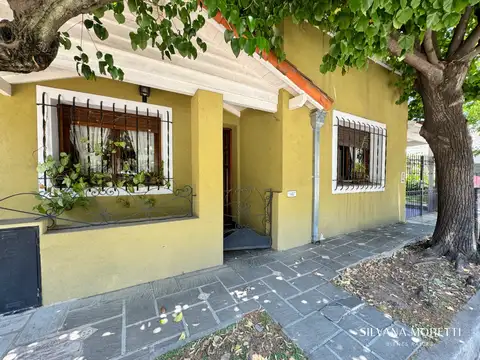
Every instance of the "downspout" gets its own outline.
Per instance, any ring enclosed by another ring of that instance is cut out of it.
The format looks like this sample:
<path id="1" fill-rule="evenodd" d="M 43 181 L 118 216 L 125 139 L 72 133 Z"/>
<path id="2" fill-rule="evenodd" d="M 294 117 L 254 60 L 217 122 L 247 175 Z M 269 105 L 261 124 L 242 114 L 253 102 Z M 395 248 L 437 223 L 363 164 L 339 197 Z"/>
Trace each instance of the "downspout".
<path id="1" fill-rule="evenodd" d="M 319 216 L 320 194 L 320 130 L 324 123 L 326 115 L 326 110 L 317 110 L 311 111 L 310 115 L 311 125 L 313 129 L 313 172 L 312 179 L 313 183 L 312 206 L 312 243 L 317 243 L 322 239 L 319 235 Z"/>

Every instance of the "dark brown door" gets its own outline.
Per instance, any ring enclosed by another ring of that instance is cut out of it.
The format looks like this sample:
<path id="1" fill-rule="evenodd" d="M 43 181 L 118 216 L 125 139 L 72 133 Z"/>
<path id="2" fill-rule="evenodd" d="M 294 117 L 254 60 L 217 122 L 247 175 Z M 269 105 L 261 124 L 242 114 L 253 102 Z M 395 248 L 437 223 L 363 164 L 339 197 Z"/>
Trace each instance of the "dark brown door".
<path id="1" fill-rule="evenodd" d="M 231 220 L 231 189 L 231 152 L 232 134 L 232 130 L 225 128 L 223 131 L 223 180 L 224 202 L 224 214 L 225 220 Z"/>

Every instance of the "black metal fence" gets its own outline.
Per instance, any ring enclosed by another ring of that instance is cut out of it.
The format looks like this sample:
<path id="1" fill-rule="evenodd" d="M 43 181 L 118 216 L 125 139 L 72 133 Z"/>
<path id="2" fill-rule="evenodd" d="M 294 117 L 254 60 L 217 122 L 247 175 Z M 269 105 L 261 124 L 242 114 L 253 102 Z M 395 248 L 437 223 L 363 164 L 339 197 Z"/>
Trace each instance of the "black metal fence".
<path id="1" fill-rule="evenodd" d="M 435 162 L 433 157 L 415 154 L 408 154 L 406 164 L 406 218 L 409 218 L 423 215 L 423 214 L 437 211 L 438 200 L 436 182 Z"/>

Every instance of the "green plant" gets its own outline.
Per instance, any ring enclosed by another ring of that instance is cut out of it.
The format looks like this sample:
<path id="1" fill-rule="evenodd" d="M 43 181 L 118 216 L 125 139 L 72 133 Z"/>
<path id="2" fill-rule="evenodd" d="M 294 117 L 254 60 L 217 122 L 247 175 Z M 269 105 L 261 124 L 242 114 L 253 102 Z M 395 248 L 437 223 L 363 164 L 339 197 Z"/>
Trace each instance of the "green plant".
<path id="1" fill-rule="evenodd" d="M 45 162 L 37 166 L 37 171 L 44 174 L 49 180 L 46 187 L 35 196 L 40 202 L 32 208 L 42 214 L 48 214 L 57 216 L 76 207 L 88 207 L 89 201 L 86 190 L 93 189 L 113 188 L 114 190 L 123 189 L 129 195 L 134 194 L 136 190 L 147 185 L 156 186 L 170 186 L 165 180 L 163 173 L 163 162 L 158 173 L 141 171 L 136 173 L 131 170 L 128 163 L 124 163 L 122 174 L 117 174 L 98 172 L 83 172 L 81 163 L 73 163 L 71 154 L 61 152 L 58 161 L 49 155 Z M 97 146 L 93 146 L 95 155 L 101 155 L 105 159 L 126 145 L 124 142 L 109 142 L 103 150 Z M 151 207 L 155 207 L 155 199 L 150 197 L 143 197 L 144 203 Z M 125 207 L 130 207 L 130 200 L 118 197 L 117 201 Z"/>

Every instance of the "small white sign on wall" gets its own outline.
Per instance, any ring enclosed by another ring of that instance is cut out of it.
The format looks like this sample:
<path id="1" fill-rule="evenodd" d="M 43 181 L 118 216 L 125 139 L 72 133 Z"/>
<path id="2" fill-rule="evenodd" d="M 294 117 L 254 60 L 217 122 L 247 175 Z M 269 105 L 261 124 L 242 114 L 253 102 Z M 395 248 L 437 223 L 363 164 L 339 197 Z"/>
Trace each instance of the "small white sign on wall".
<path id="1" fill-rule="evenodd" d="M 406 179 L 406 174 L 407 173 L 403 172 L 401 174 L 401 182 L 402 184 L 405 183 Z"/>
<path id="2" fill-rule="evenodd" d="M 292 197 L 296 197 L 297 195 L 297 194 L 296 190 L 289 190 L 291 191 L 287 191 L 287 197 L 292 198 Z"/>

